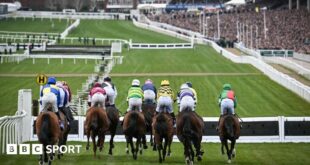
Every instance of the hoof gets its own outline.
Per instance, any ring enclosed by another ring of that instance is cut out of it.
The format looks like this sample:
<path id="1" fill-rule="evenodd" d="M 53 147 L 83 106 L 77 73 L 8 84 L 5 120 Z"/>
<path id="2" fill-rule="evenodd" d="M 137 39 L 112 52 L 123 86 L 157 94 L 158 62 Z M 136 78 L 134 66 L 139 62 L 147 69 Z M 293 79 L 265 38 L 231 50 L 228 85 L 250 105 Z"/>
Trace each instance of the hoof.
<path id="1" fill-rule="evenodd" d="M 113 155 L 111 149 L 108 154 L 111 155 Z"/>
<path id="2" fill-rule="evenodd" d="M 86 150 L 89 150 L 89 146 L 86 146 Z"/>
<path id="3" fill-rule="evenodd" d="M 171 155 L 171 153 L 167 153 L 167 155 L 165 156 L 170 157 Z"/>
<path id="4" fill-rule="evenodd" d="M 39 165 L 43 165 L 44 164 L 43 161 L 39 161 Z"/>
<path id="5" fill-rule="evenodd" d="M 137 155 L 135 153 L 133 156 L 134 160 L 137 160 Z"/>
<path id="6" fill-rule="evenodd" d="M 143 149 L 147 149 L 148 147 L 149 146 L 145 145 L 144 144 Z"/>
<path id="7" fill-rule="evenodd" d="M 227 163 L 230 164 L 231 162 L 231 160 L 228 160 Z"/>
<path id="8" fill-rule="evenodd" d="M 202 155 L 198 155 L 197 160 L 200 161 L 202 160 Z"/>
<path id="9" fill-rule="evenodd" d="M 142 150 L 139 151 L 140 153 L 141 156 L 143 152 L 142 151 Z"/>

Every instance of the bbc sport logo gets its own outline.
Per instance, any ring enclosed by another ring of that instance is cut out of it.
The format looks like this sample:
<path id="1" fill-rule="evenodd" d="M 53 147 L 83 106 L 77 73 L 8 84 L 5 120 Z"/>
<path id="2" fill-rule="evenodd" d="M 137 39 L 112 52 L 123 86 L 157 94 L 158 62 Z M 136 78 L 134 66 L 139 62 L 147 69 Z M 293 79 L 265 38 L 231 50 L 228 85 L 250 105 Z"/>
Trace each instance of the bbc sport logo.
<path id="1" fill-rule="evenodd" d="M 29 154 L 35 155 L 39 155 L 43 154 L 43 145 L 41 144 L 18 144 L 20 145 L 14 144 L 7 144 L 7 146 L 6 151 L 7 155 L 19 155 L 17 154 L 24 155 L 31 155 Z M 58 147 L 60 146 L 54 145 L 48 145 L 47 144 L 46 149 L 47 154 L 51 153 L 55 153 L 57 152 L 65 154 L 66 153 L 80 153 L 80 148 L 81 150 L 82 145 L 65 145 Z"/>

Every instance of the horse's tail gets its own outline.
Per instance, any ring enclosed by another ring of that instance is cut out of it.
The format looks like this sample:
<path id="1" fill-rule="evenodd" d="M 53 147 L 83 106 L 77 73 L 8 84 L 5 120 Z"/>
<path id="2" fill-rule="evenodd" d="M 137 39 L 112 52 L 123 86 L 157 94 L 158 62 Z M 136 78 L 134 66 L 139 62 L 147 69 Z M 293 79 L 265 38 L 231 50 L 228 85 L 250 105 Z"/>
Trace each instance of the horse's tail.
<path id="1" fill-rule="evenodd" d="M 49 139 L 50 135 L 49 137 L 50 131 L 50 115 L 48 113 L 44 113 L 42 116 L 41 121 L 42 121 L 41 126 L 39 137 L 41 142 L 44 143 L 48 143 L 50 138 Z"/>
<path id="2" fill-rule="evenodd" d="M 163 137 L 168 131 L 167 124 L 165 121 L 166 121 L 164 114 L 159 114 L 156 119 L 156 128 L 155 126 L 156 132 L 161 136 L 159 137 Z"/>
<path id="3" fill-rule="evenodd" d="M 190 116 L 185 116 L 183 117 L 184 121 L 183 132 L 183 136 L 188 137 L 190 138 L 192 134 L 191 123 Z"/>
<path id="4" fill-rule="evenodd" d="M 130 134 L 134 135 L 136 133 L 137 123 L 137 122 L 139 115 L 137 112 L 131 112 L 133 113 L 129 114 L 130 116 L 129 120 L 129 124 L 126 130 L 124 130 L 124 134 L 128 134 L 126 135 Z"/>
<path id="5" fill-rule="evenodd" d="M 234 126 L 233 128 L 234 124 L 234 118 L 231 116 L 227 116 L 225 119 L 224 126 L 225 124 L 225 128 L 227 132 L 230 137 L 234 137 Z"/>
<path id="6" fill-rule="evenodd" d="M 98 115 L 99 114 L 95 113 L 94 114 L 91 121 L 90 129 L 94 131 L 95 130 L 98 128 Z"/>

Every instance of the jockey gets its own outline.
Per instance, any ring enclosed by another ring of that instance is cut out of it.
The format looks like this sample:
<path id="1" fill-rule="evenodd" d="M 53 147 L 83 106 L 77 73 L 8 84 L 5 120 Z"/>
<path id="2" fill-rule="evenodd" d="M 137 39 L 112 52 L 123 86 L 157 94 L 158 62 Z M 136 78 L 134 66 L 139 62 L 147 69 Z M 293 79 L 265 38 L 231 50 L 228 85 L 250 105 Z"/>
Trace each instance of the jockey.
<path id="1" fill-rule="evenodd" d="M 53 110 L 56 114 L 59 120 L 60 124 L 60 127 L 63 131 L 64 127 L 64 123 L 61 120 L 60 115 L 58 111 L 58 108 L 60 104 L 61 99 L 60 98 L 60 93 L 59 89 L 56 85 L 56 78 L 54 77 L 49 77 L 46 85 L 43 86 L 40 92 L 40 100 L 41 108 L 40 112 L 41 112 L 45 109 L 46 105 L 46 104 L 51 103 L 53 106 Z"/>
<path id="2" fill-rule="evenodd" d="M 59 89 L 60 97 L 60 103 L 58 107 L 59 110 L 64 110 L 65 106 L 68 102 L 68 94 L 66 90 L 63 86 L 62 82 L 58 81 L 57 80 L 56 85 Z"/>
<path id="3" fill-rule="evenodd" d="M 196 90 L 194 89 L 191 82 L 186 82 L 186 83 L 190 89 L 190 91 L 191 89 L 194 94 L 194 96 L 196 104 L 198 103 L 198 98 Z"/>
<path id="4" fill-rule="evenodd" d="M 234 109 L 236 108 L 237 104 L 236 96 L 235 95 L 230 84 L 224 84 L 223 87 L 223 89 L 220 95 L 219 96 L 218 104 L 219 104 L 221 111 L 221 116 L 220 114 L 219 123 L 222 116 L 227 113 L 230 113 L 234 115 L 235 113 Z"/>
<path id="5" fill-rule="evenodd" d="M 69 106 L 69 104 L 71 101 L 71 90 L 69 86 L 66 81 L 62 81 L 61 83 L 63 88 L 65 91 L 67 95 L 67 99 L 64 105 L 64 112 L 66 116 L 69 123 L 74 120 L 74 118 L 72 114 L 71 110 Z"/>
<path id="6" fill-rule="evenodd" d="M 185 84 L 187 83 L 181 85 L 180 90 L 178 93 L 177 102 L 179 106 L 179 112 L 183 112 L 181 111 L 185 109 L 185 108 L 189 108 L 193 111 L 195 111 L 195 107 L 196 103 L 195 95 L 194 93 L 188 85 L 189 84 Z"/>
<path id="7" fill-rule="evenodd" d="M 152 80 L 148 79 L 144 82 L 146 83 L 142 86 L 142 89 L 144 93 L 144 102 L 147 103 L 155 104 L 155 103 L 157 92 L 156 88 L 153 84 Z"/>
<path id="8" fill-rule="evenodd" d="M 142 112 L 142 107 L 143 93 L 142 89 L 140 87 L 140 81 L 136 79 L 135 78 L 132 82 L 132 86 L 129 88 L 128 93 L 127 99 L 129 107 L 128 106 L 127 112 L 131 111 L 135 107 L 137 107 L 139 110 L 139 112 Z"/>
<path id="9" fill-rule="evenodd" d="M 102 105 L 100 106 L 105 106 L 106 92 L 101 86 L 102 85 L 98 82 L 96 82 L 93 87 L 90 91 L 88 97 L 88 105 L 92 107 L 97 103 L 99 103 Z"/>
<path id="10" fill-rule="evenodd" d="M 170 84 L 168 80 L 162 80 L 161 82 L 161 86 L 158 90 L 157 97 L 157 101 L 156 114 L 157 114 L 164 111 L 162 110 L 164 109 L 160 109 L 164 106 L 165 106 L 167 111 L 171 116 L 173 120 L 174 125 L 176 120 L 173 110 L 173 106 L 172 106 L 174 99 L 174 95 L 173 91 L 170 86 Z"/>
<path id="11" fill-rule="evenodd" d="M 116 87 L 112 82 L 110 77 L 106 77 L 105 76 L 104 81 L 102 84 L 103 89 L 106 91 L 107 97 L 106 106 L 114 106 L 115 108 L 115 100 L 117 96 L 117 91 Z"/>

